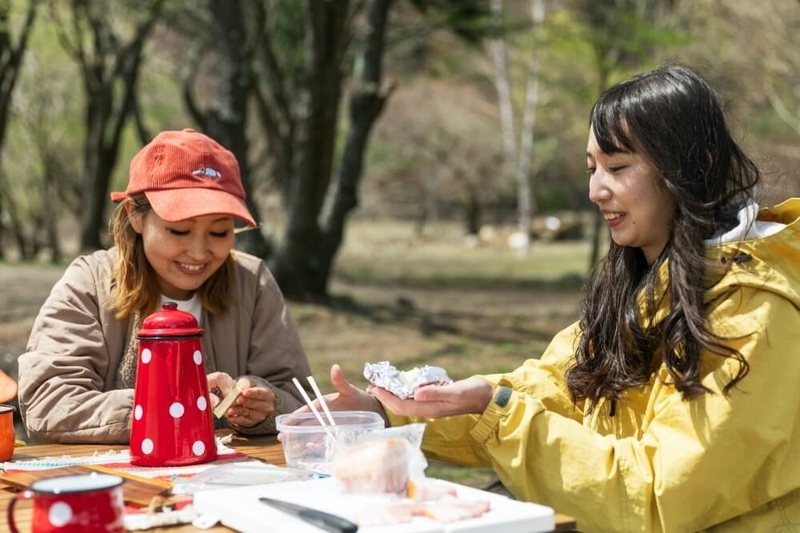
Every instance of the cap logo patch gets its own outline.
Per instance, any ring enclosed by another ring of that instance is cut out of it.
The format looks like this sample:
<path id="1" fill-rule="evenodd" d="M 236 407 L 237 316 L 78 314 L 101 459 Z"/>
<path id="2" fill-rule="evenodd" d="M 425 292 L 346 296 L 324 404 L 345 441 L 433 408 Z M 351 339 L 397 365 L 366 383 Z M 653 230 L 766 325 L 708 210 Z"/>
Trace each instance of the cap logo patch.
<path id="1" fill-rule="evenodd" d="M 216 180 L 221 178 L 222 174 L 217 170 L 213 168 L 209 167 L 201 167 L 191 172 L 193 176 L 203 177 L 210 178 Z"/>

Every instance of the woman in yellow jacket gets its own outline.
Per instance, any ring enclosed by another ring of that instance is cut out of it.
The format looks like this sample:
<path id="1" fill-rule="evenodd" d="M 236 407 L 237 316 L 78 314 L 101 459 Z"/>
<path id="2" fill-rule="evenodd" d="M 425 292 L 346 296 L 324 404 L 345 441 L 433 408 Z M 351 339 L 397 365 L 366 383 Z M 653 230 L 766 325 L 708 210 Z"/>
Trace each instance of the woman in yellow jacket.
<path id="1" fill-rule="evenodd" d="M 579 321 L 558 334 L 539 360 L 529 360 L 510 374 L 473 377 L 450 385 L 422 387 L 412 400 L 401 400 L 384 389 L 372 387 L 369 394 L 349 384 L 336 364 L 330 374 L 338 392 L 328 397 L 336 409 L 366 408 L 382 412 L 393 426 L 423 419 L 428 423 L 423 446 L 428 456 L 469 465 L 492 465 L 503 483 L 520 499 L 542 503 L 576 517 L 581 531 L 800 531 L 800 200 L 790 200 L 772 209 L 759 209 L 753 198 L 761 173 L 731 137 L 717 96 L 698 74 L 682 66 L 666 66 L 618 84 L 605 93 L 592 108 L 587 154 L 590 198 L 601 211 L 611 231 L 610 251 L 588 281 Z"/>

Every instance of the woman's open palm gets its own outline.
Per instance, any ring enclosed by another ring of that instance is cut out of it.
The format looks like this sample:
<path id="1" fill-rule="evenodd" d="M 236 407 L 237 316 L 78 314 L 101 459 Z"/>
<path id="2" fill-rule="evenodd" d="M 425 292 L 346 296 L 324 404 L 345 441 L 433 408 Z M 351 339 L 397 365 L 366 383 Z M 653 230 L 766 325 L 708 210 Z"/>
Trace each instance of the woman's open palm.
<path id="1" fill-rule="evenodd" d="M 403 400 L 382 388 L 373 386 L 368 389 L 387 409 L 399 415 L 432 418 L 465 414 L 481 414 L 493 397 L 494 388 L 490 383 L 480 378 L 470 378 L 445 385 L 434 385 L 424 386 L 417 390 L 413 399 Z"/>

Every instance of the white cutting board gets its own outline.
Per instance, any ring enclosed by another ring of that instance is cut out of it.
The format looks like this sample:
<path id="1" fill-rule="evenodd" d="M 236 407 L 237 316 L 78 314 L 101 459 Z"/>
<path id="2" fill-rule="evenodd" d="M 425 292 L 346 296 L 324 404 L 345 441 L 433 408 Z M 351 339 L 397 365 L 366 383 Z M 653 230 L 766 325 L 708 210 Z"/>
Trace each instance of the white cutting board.
<path id="1" fill-rule="evenodd" d="M 320 529 L 260 502 L 258 498 L 263 496 L 285 500 L 332 513 L 353 520 L 357 509 L 363 508 L 364 500 L 358 496 L 342 494 L 334 478 L 231 488 L 197 492 L 194 496 L 194 507 L 200 513 L 213 515 L 225 525 L 243 533 L 283 533 L 320 533 Z M 490 500 L 491 510 L 479 518 L 447 523 L 438 522 L 424 517 L 415 517 L 410 523 L 387 526 L 359 527 L 359 533 L 491 533 L 501 531 L 505 533 L 535 533 L 553 531 L 555 526 L 553 509 L 535 504 L 516 501 L 500 495 L 452 483 L 460 498 Z"/>

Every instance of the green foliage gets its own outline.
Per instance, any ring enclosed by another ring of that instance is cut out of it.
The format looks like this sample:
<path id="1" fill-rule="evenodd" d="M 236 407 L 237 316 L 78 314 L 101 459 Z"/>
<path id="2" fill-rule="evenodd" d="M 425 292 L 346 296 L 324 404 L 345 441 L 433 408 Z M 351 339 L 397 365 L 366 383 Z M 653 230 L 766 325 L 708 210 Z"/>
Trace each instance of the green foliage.
<path id="1" fill-rule="evenodd" d="M 465 42 L 473 46 L 481 45 L 482 41 L 492 30 L 490 23 L 490 14 L 488 8 L 488 3 L 483 0 L 411 0 L 412 4 L 422 13 L 429 16 L 433 13 L 443 17 L 441 24 L 458 36 Z"/>
<path id="2" fill-rule="evenodd" d="M 796 0 L 721 6 L 709 0 L 688 3 L 648 0 L 572 0 L 550 3 L 538 43 L 531 38 L 528 2 L 505 1 L 506 14 L 498 27 L 491 18 L 488 0 L 415 0 L 394 3 L 385 60 L 386 81 L 399 82 L 371 138 L 360 202 L 360 212 L 419 216 L 421 202 L 428 202 L 430 219 L 462 217 L 469 190 L 477 190 L 486 220 L 512 217 L 515 186 L 508 168 L 495 160 L 500 149 L 497 101 L 486 39 L 501 32 L 509 46 L 514 103 L 519 108 L 524 98 L 524 78 L 531 52 L 537 49 L 541 61 L 540 96 L 536 119 L 534 172 L 537 178 L 536 198 L 542 211 L 584 205 L 586 193 L 584 162 L 588 112 L 601 87 L 669 58 L 707 67 L 711 82 L 726 98 L 735 121 L 752 146 L 767 147 L 774 136 L 790 147 L 797 134 L 776 114 L 765 94 L 768 82 L 796 115 L 797 44 L 792 38 L 800 21 Z M 41 209 L 42 144 L 56 156 L 66 213 L 83 174 L 84 92 L 76 65 L 64 51 L 57 32 L 67 19 L 69 4 L 55 0 L 42 3 L 15 96 L 2 160 L 14 199 L 26 215 L 38 216 Z M 205 32 L 210 21 L 207 0 L 169 0 L 170 12 L 146 47 L 138 95 L 144 125 L 148 132 L 194 126 L 182 104 L 180 84 L 188 61 L 189 38 Z M 263 0 L 242 3 L 246 10 L 265 5 L 267 34 L 276 51 L 292 106 L 303 104 L 300 96 L 306 73 L 307 0 Z M 202 105 L 214 102 L 219 90 L 218 74 L 224 66 L 211 48 L 196 88 Z M 140 8 L 137 3 L 94 2 L 124 35 Z M 140 145 L 136 129 L 128 125 L 111 187 L 118 190 L 127 178 L 127 162 Z M 265 176 L 267 143 L 255 126 L 249 133 L 258 174 Z M 18 26 L 28 0 L 11 0 L 11 32 Z M 347 110 L 342 108 L 335 149 L 339 155 L 349 126 Z M 782 163 L 789 180 L 794 178 L 793 163 Z"/>
<path id="3" fill-rule="evenodd" d="M 792 128 L 771 109 L 767 108 L 763 108 L 755 111 L 750 117 L 746 125 L 746 129 L 749 135 L 760 137 L 772 137 L 779 138 L 783 137 L 790 138 L 797 136 L 797 131 Z M 798 124 L 800 124 L 800 113 L 798 113 Z"/>
<path id="4" fill-rule="evenodd" d="M 574 208 L 575 204 L 576 191 L 570 189 L 564 186 L 563 181 L 568 181 L 567 179 L 562 181 L 545 181 L 540 183 L 535 192 L 538 204 L 542 212 L 546 212 L 566 210 Z"/>
<path id="5" fill-rule="evenodd" d="M 307 20 L 306 3 L 302 0 L 268 0 L 268 24 L 267 33 L 275 51 L 275 55 L 279 60 L 284 73 L 288 78 L 282 81 L 289 87 L 298 87 L 307 69 L 307 63 L 308 59 L 305 54 L 305 46 L 306 32 L 308 24 Z"/>
<path id="6" fill-rule="evenodd" d="M 570 34 L 576 35 L 589 46 L 592 63 L 592 69 L 611 78 L 598 80 L 598 83 L 607 86 L 614 82 L 617 78 L 626 77 L 633 71 L 640 70 L 653 58 L 655 51 L 674 47 L 688 40 L 685 32 L 667 23 L 666 13 L 672 8 L 672 2 L 659 2 L 655 0 L 574 0 L 575 9 L 567 12 L 559 23 L 563 26 L 570 28 Z M 606 88 L 598 87 L 598 92 Z"/>

